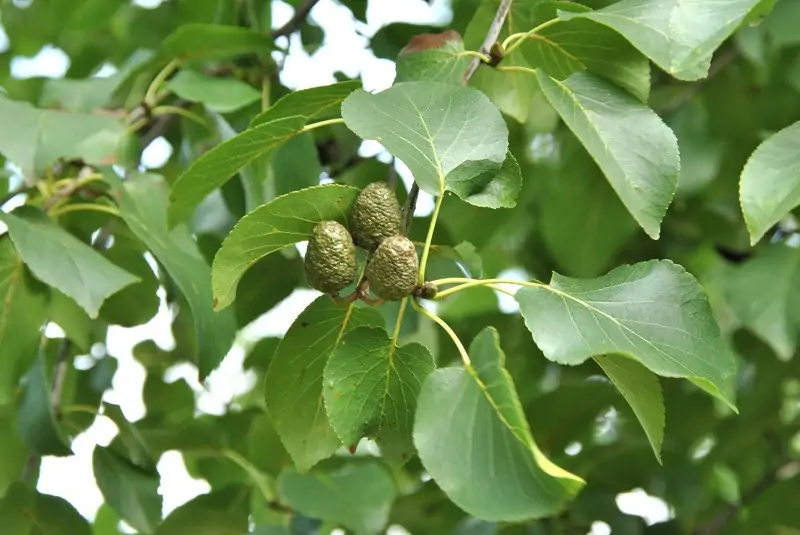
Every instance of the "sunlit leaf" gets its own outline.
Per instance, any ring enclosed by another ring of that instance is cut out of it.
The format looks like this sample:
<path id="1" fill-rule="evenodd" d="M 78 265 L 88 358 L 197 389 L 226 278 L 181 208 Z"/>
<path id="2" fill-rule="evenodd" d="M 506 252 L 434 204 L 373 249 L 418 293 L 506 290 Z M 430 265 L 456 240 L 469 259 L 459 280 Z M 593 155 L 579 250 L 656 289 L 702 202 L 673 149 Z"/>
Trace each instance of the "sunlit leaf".
<path id="1" fill-rule="evenodd" d="M 374 95 L 360 89 L 348 97 L 342 105 L 342 114 L 348 127 L 364 139 L 378 140 L 390 152 L 408 166 L 422 190 L 434 195 L 440 195 L 449 189 L 463 198 L 465 192 L 481 188 L 499 172 L 507 156 L 508 142 L 508 130 L 499 111 L 481 92 L 471 88 L 436 82 L 402 82 Z M 498 192 L 489 190 L 488 195 L 494 199 Z M 468 194 L 464 200 L 470 201 Z"/>
<path id="2" fill-rule="evenodd" d="M 732 407 L 734 402 L 727 386 L 728 378 L 736 372 L 736 362 L 720 332 L 704 291 L 694 277 L 672 262 L 655 260 L 616 268 L 604 276 L 593 279 L 573 279 L 554 274 L 549 285 L 538 284 L 520 289 L 516 295 L 522 315 L 537 344 L 547 358 L 561 364 L 577 365 L 591 357 L 612 353 L 620 353 L 636 359 L 651 371 L 661 376 L 687 378 Z"/>
<path id="3" fill-rule="evenodd" d="M 33 207 L 23 206 L 9 213 L 0 213 L 0 218 L 8 227 L 11 239 L 23 260 L 34 275 L 43 282 L 55 287 L 78 303 L 92 319 L 97 317 L 101 305 L 109 296 L 138 281 L 139 278 L 123 270 L 110 262 L 99 253 L 58 226 L 41 211 Z"/>
<path id="4" fill-rule="evenodd" d="M 716 0 L 622 0 L 598 10 L 585 13 L 560 12 L 561 17 L 567 20 L 577 17 L 586 18 L 607 26 L 620 33 L 662 69 L 681 80 L 697 80 L 707 75 L 713 53 L 731 33 L 735 31 L 759 0 L 731 0 L 721 3 Z"/>

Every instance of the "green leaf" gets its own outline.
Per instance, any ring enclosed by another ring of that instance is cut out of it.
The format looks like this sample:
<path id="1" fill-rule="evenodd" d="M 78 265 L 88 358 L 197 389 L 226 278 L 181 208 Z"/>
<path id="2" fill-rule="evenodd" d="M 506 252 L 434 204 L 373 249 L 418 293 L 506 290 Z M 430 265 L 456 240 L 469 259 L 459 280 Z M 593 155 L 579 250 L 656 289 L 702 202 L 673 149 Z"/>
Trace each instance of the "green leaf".
<path id="1" fill-rule="evenodd" d="M 475 206 L 490 208 L 512 208 L 516 206 L 516 201 L 522 186 L 522 179 L 520 167 L 512 153 L 509 151 L 499 171 L 494 169 L 478 171 L 474 175 L 468 172 L 463 174 L 457 173 L 448 183 L 447 188 L 467 202 Z"/>
<path id="2" fill-rule="evenodd" d="M 271 162 L 274 175 L 276 195 L 281 195 L 306 188 L 319 185 L 323 170 L 319 160 L 314 138 L 311 133 L 303 133 L 294 137 L 277 149 Z"/>
<path id="3" fill-rule="evenodd" d="M 665 410 L 662 392 L 658 377 L 651 372 L 636 360 L 623 355 L 610 354 L 599 357 L 595 357 L 595 361 L 603 370 L 632 408 L 643 427 L 657 459 L 661 462 L 661 445 L 664 437 L 665 417 Z"/>
<path id="4" fill-rule="evenodd" d="M 92 535 L 92 530 L 89 524 L 71 504 L 62 498 L 50 495 L 42 494 L 28 487 L 22 481 L 14 484 L 0 501 L 0 523 L 3 527 L 3 533 L 10 535 Z"/>
<path id="5" fill-rule="evenodd" d="M 681 107 L 670 119 L 668 124 L 678 139 L 681 167 L 678 183 L 677 195 L 683 197 L 700 192 L 718 176 L 722 163 L 725 147 L 721 140 L 712 135 L 709 128 L 708 110 L 698 98 L 690 103 Z"/>
<path id="6" fill-rule="evenodd" d="M 395 83 L 411 81 L 425 81 L 461 84 L 467 67 L 471 61 L 471 57 L 464 54 L 465 48 L 460 35 L 455 30 L 448 30 L 437 34 L 422 34 L 414 36 L 408 44 L 400 52 L 397 59 Z"/>
<path id="7" fill-rule="evenodd" d="M 110 116 L 103 115 L 72 113 L 34 108 L 28 103 L 13 101 L 0 95 L 0 114 L 4 119 L 3 124 L 0 128 L 0 152 L 24 170 L 36 172 L 40 172 L 60 158 L 82 158 L 88 165 L 99 165 L 112 163 L 118 142 L 124 133 L 123 123 Z M 106 144 L 95 143 L 105 137 L 109 138 Z"/>
<path id="8" fill-rule="evenodd" d="M 264 413 L 254 420 L 249 430 L 247 438 L 247 457 L 257 468 L 276 478 L 283 467 L 292 463 L 268 414 Z"/>
<path id="9" fill-rule="evenodd" d="M 213 490 L 211 493 L 201 495 L 186 503 L 173 511 L 155 531 L 155 535 L 245 535 L 249 533 L 248 516 L 250 493 L 248 486 L 232 485 Z"/>
<path id="10" fill-rule="evenodd" d="M 49 319 L 54 322 L 63 329 L 67 337 L 78 347 L 84 351 L 89 352 L 93 341 L 93 334 L 92 330 L 95 326 L 94 322 L 78 304 L 72 299 L 57 290 L 53 289 L 50 294 Z"/>
<path id="11" fill-rule="evenodd" d="M 200 102 L 209 109 L 221 113 L 230 113 L 257 101 L 261 98 L 260 92 L 248 84 L 234 78 L 223 78 L 206 76 L 196 71 L 190 70 L 182 70 L 168 82 L 167 87 L 179 97 L 194 102 Z"/>
<path id="12" fill-rule="evenodd" d="M 319 297 L 297 317 L 280 343 L 270 362 L 265 381 L 266 404 L 273 423 L 299 471 L 304 473 L 319 461 L 330 456 L 341 446 L 341 442 L 332 428 L 325 411 L 323 396 L 323 374 L 327 361 L 349 331 L 362 326 L 381 327 L 385 322 L 376 310 L 358 307 L 353 304 L 345 306 L 336 305 L 328 295 Z"/>
<path id="13" fill-rule="evenodd" d="M 120 519 L 116 512 L 107 504 L 102 504 L 98 510 L 95 516 L 93 524 L 93 535 L 122 535 L 119 530 L 118 527 Z"/>
<path id="14" fill-rule="evenodd" d="M 206 377 L 222 360 L 232 345 L 236 327 L 232 311 L 221 313 L 214 312 L 211 288 L 209 284 L 210 270 L 185 226 L 180 226 L 170 231 L 167 227 L 166 214 L 166 194 L 164 181 L 159 175 L 143 174 L 122 182 L 110 175 L 106 176 L 117 196 L 122 217 L 136 236 L 143 242 L 162 265 L 184 295 L 190 306 L 198 343 L 198 365 L 201 379 Z"/>
<path id="15" fill-rule="evenodd" d="M 591 357 L 612 353 L 620 353 L 632 357 L 660 376 L 687 378 L 735 409 L 734 402 L 725 384 L 736 371 L 736 363 L 719 330 L 704 291 L 695 278 L 681 267 L 667 260 L 654 260 L 620 267 L 601 277 L 593 279 L 572 279 L 554 273 L 549 285 L 538 284 L 520 289 L 516 295 L 524 320 L 536 343 L 548 359 L 560 364 L 577 365 Z"/>
<path id="16" fill-rule="evenodd" d="M 243 27 L 214 24 L 190 23 L 179 27 L 165 39 L 162 45 L 162 49 L 167 56 L 180 59 L 184 61 L 189 60 L 232 57 L 251 53 L 268 56 L 274 48 L 273 40 L 269 36 Z"/>
<path id="17" fill-rule="evenodd" d="M 154 55 L 153 51 L 138 49 L 121 65 L 119 71 L 110 76 L 78 79 L 58 78 L 50 78 L 45 81 L 40 99 L 39 105 L 46 108 L 55 107 L 60 107 L 69 111 L 89 113 L 108 104 L 115 92 L 133 75 L 149 62 Z"/>
<path id="18" fill-rule="evenodd" d="M 537 74 L 541 88 L 550 103 L 596 161 L 624 204 L 647 234 L 654 239 L 658 239 L 662 220 L 676 190 L 680 164 L 677 141 L 673 133 L 652 110 L 613 84 L 586 72 L 578 72 L 561 83 L 542 73 Z"/>
<path id="19" fill-rule="evenodd" d="M 226 238 L 214 259 L 212 273 L 212 284 L 216 309 L 220 310 L 230 305 L 234 300 L 238 283 L 247 270 L 258 260 L 287 246 L 307 240 L 314 226 L 322 220 L 335 220 L 346 225 L 350 211 L 359 192 L 357 188 L 334 184 L 329 184 L 293 192 L 277 198 L 243 217 Z"/>
<path id="20" fill-rule="evenodd" d="M 580 478 L 560 468 L 547 459 L 534 442 L 510 375 L 504 367 L 505 355 L 500 347 L 497 332 L 492 326 L 481 331 L 471 344 L 468 355 L 472 362 L 468 368 L 456 367 L 439 369 L 428 376 L 420 395 L 414 432 L 414 441 L 425 469 L 454 503 L 472 516 L 489 521 L 518 521 L 554 515 L 563 509 L 566 504 L 585 484 Z"/>
<path id="21" fill-rule="evenodd" d="M 753 245 L 759 241 L 771 227 L 782 219 L 794 208 L 800 205 L 800 164 L 796 156 L 800 147 L 800 121 L 773 135 L 759 145 L 748 160 L 741 174 L 740 187 L 740 202 L 750 236 L 750 241 Z"/>
<path id="22" fill-rule="evenodd" d="M 158 295 L 159 281 L 152 269 L 144 257 L 145 249 L 140 241 L 128 232 L 114 232 L 114 241 L 112 246 L 103 253 L 110 260 L 127 271 L 139 277 L 140 281 L 123 289 L 106 300 L 100 310 L 100 317 L 111 324 L 127 327 L 132 327 L 146 323 L 157 314 L 160 304 Z"/>
<path id="23" fill-rule="evenodd" d="M 162 502 L 158 492 L 160 481 L 159 472 L 146 470 L 135 465 L 111 449 L 96 446 L 93 451 L 92 462 L 93 472 L 100 490 L 107 503 L 132 527 L 145 533 L 152 533 L 160 523 Z"/>
<path id="24" fill-rule="evenodd" d="M 618 253 L 638 230 L 637 224 L 603 176 L 601 171 L 588 154 L 575 142 L 563 143 L 563 166 L 548 178 L 546 185 L 538 195 L 540 228 L 544 242 L 557 263 L 566 274 L 581 277 L 596 276 L 606 271 Z"/>
<path id="25" fill-rule="evenodd" d="M 613 30 L 591 21 L 583 19 L 575 19 L 567 21 L 560 21 L 534 34 L 520 47 L 532 67 L 541 68 L 548 74 L 556 79 L 563 80 L 575 72 L 586 70 L 605 78 L 631 93 L 642 102 L 647 103 L 650 89 L 650 65 L 647 59 L 625 39 Z M 547 20 L 555 19 L 559 8 L 583 12 L 586 8 L 578 4 L 545 2 L 538 5 L 537 15 L 544 15 Z"/>
<path id="26" fill-rule="evenodd" d="M 275 149 L 302 131 L 308 121 L 322 113 L 338 107 L 345 97 L 358 86 L 352 81 L 292 92 L 279 100 L 269 109 L 253 119 L 248 129 L 206 152 L 191 165 L 174 183 L 171 190 L 168 220 L 170 227 L 189 218 L 196 207 L 215 189 L 221 186 L 241 169 L 258 158 L 264 159 L 272 155 Z"/>
<path id="27" fill-rule="evenodd" d="M 435 82 L 402 82 L 373 95 L 361 89 L 350 95 L 342 105 L 342 114 L 348 127 L 363 139 L 379 140 L 386 149 L 408 166 L 421 189 L 433 195 L 440 195 L 448 189 L 459 195 L 484 186 L 493 172 L 497 173 L 506 159 L 508 146 L 508 129 L 498 109 L 479 91 L 471 88 Z M 491 189 L 485 193 L 492 197 Z"/>
<path id="28" fill-rule="evenodd" d="M 798 276 L 800 268 L 800 249 L 783 244 L 771 244 L 759 251 L 754 257 L 737 266 L 729 276 L 725 284 L 725 292 L 728 303 L 742 323 L 772 348 L 782 360 L 790 360 L 797 349 L 798 330 L 800 330 L 800 280 Z"/>
<path id="29" fill-rule="evenodd" d="M 105 299 L 125 287 L 138 281 L 137 277 L 119 268 L 107 260 L 98 252 L 61 228 L 38 209 L 28 206 L 22 206 L 9 213 L 0 213 L 0 219 L 7 225 L 11 239 L 31 272 L 40 280 L 56 288 L 76 301 L 91 318 L 97 318 L 100 307 Z"/>
<path id="30" fill-rule="evenodd" d="M 41 335 L 40 329 L 45 323 L 47 308 L 47 289 L 31 276 L 10 240 L 6 238 L 0 238 L 0 302 L 4 303 L 0 311 L 0 387 L 0 407 L 13 404 L 19 380 L 36 357 Z"/>
<path id="31" fill-rule="evenodd" d="M 60 420 L 61 424 L 74 436 L 91 426 L 96 419 L 96 415 L 86 411 L 70 410 L 77 406 L 99 410 L 102 398 L 106 391 L 112 387 L 112 382 L 118 368 L 118 360 L 110 356 L 106 356 L 94 361 L 89 369 L 78 369 L 73 366 L 67 366 L 61 398 L 61 405 L 64 409 Z M 79 353 L 78 348 L 71 348 L 73 353 Z"/>
<path id="32" fill-rule="evenodd" d="M 43 352 L 21 380 L 22 393 L 18 408 L 18 422 L 20 434 L 32 452 L 41 455 L 49 455 L 61 457 L 69 456 L 73 453 L 56 421 L 51 402 L 51 386 L 45 365 Z"/>
<path id="33" fill-rule="evenodd" d="M 561 19 L 586 18 L 607 26 L 618 32 L 661 68 L 677 79 L 691 81 L 703 78 L 707 75 L 713 53 L 739 26 L 759 0 L 730 0 L 723 3 L 713 0 L 622 0 L 596 11 L 584 13 L 559 12 Z"/>
<path id="34" fill-rule="evenodd" d="M 13 483 L 18 480 L 25 469 L 29 455 L 28 450 L 18 431 L 17 416 L 14 407 L 6 406 L 0 406 L 0 442 L 3 446 L 0 452 L 0 497 L 4 496 Z"/>
<path id="35" fill-rule="evenodd" d="M 394 482 L 388 472 L 375 463 L 348 465 L 331 472 L 314 472 L 307 474 L 298 473 L 294 468 L 287 469 L 279 477 L 277 483 L 279 495 L 290 507 L 304 515 L 344 526 L 358 535 L 378 535 L 386 526 L 391 506 L 397 493 Z"/>
<path id="36" fill-rule="evenodd" d="M 365 436 L 373 437 L 380 447 L 384 458 L 396 464 L 403 464 L 415 454 L 412 436 L 412 430 L 418 395 L 425 377 L 435 369 L 433 357 L 425 346 L 416 343 L 399 346 L 380 328 L 361 327 L 347 333 L 332 353 L 324 370 L 324 381 L 323 392 L 327 413 L 331 424 L 344 445 L 354 450 L 360 439 Z"/>
<path id="37" fill-rule="evenodd" d="M 103 415 L 112 420 L 119 430 L 119 440 L 125 448 L 131 461 L 136 465 L 150 471 L 155 470 L 156 466 L 149 447 L 134 424 L 127 420 L 119 406 L 108 403 L 104 403 L 103 408 Z"/>
<path id="38" fill-rule="evenodd" d="M 338 116 L 340 106 L 347 96 L 361 87 L 361 82 L 357 80 L 352 80 L 294 91 L 280 98 L 270 108 L 253 118 L 250 124 L 251 128 L 271 122 L 283 117 L 298 116 L 304 117 L 308 120 L 321 118 L 325 116 Z"/>
<path id="39" fill-rule="evenodd" d="M 168 383 L 163 380 L 163 373 L 158 372 L 147 375 L 143 389 L 143 400 L 147 409 L 147 418 L 149 423 L 156 423 L 161 426 L 167 427 L 178 426 L 192 419 L 195 412 L 195 395 L 191 388 L 184 379 Z"/>

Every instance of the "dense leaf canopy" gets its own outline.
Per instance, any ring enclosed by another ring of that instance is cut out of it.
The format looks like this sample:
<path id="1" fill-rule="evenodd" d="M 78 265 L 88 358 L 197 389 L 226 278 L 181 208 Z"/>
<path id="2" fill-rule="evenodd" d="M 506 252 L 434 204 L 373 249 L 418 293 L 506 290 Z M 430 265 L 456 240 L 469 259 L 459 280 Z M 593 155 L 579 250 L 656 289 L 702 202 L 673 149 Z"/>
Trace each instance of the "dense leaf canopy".
<path id="1" fill-rule="evenodd" d="M 10 0 L 0 3 L 0 530 L 5 535 L 236 534 L 593 535 L 800 535 L 800 222 L 800 0 L 402 0 L 446 13 L 439 23 L 370 23 L 386 2 L 361 0 Z M 386 181 L 402 207 L 402 235 L 419 283 L 398 300 L 378 299 L 375 253 L 353 245 L 358 263 L 348 288 L 330 296 L 309 288 L 305 244 L 319 223 L 332 220 L 349 229 L 361 189 Z M 362 66 L 301 87 L 286 76 L 291 58 L 335 47 L 326 17 L 346 17 L 372 56 L 392 63 L 396 77 L 379 85 Z M 51 459 L 77 459 L 103 501 L 89 511 L 42 484 L 72 477 L 52 468 Z M 176 452 L 191 476 L 207 483 L 207 490 L 174 504 L 163 464 Z M 64 77 L 22 76 L 18 62 L 55 47 L 69 60 Z M 624 499 L 645 493 L 666 509 L 656 522 L 646 504 L 628 508 Z M 114 435 L 85 450 L 99 426 L 113 424 Z M 147 150 L 171 146 L 164 162 L 148 164 Z M 207 396 L 225 382 L 225 401 L 210 409 Z"/>

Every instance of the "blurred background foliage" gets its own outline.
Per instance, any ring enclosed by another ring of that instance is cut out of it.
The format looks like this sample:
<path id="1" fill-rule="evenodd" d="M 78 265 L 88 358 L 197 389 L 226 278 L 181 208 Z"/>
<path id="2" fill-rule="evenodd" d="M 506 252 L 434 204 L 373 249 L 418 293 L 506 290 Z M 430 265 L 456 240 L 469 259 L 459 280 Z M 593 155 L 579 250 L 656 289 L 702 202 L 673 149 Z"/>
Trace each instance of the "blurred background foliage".
<path id="1" fill-rule="evenodd" d="M 486 289 L 449 299 L 438 311 L 466 341 L 488 324 L 496 327 L 535 439 L 553 461 L 588 480 L 587 487 L 560 517 L 522 525 L 502 526 L 469 519 L 424 477 L 417 459 L 390 474 L 398 497 L 387 501 L 389 523 L 415 534 L 566 534 L 608 529 L 615 535 L 709 533 L 789 535 L 800 531 L 800 358 L 795 356 L 800 318 L 797 235 L 791 221 L 751 248 L 738 201 L 738 179 L 747 158 L 764 138 L 800 119 L 800 1 L 779 0 L 767 17 L 740 28 L 716 53 L 708 78 L 682 83 L 653 68 L 649 104 L 678 135 L 682 165 L 678 193 L 666 216 L 660 241 L 648 238 L 621 204 L 601 172 L 544 99 L 535 83 L 486 91 L 504 111 L 525 183 L 516 210 L 482 210 L 449 195 L 443 206 L 430 279 L 459 272 L 451 249 L 466 241 L 474 245 L 473 275 L 550 277 L 552 271 L 575 277 L 595 277 L 620 264 L 667 257 L 685 266 L 704 284 L 719 322 L 740 361 L 737 416 L 686 382 L 663 379 L 667 424 L 660 466 L 629 406 L 591 361 L 579 367 L 561 367 L 543 358 L 511 302 Z M 131 478 L 100 482 L 102 492 L 144 496 L 160 484 L 155 465 L 163 451 L 181 451 L 190 475 L 207 480 L 213 491 L 175 510 L 156 533 L 189 533 L 186 526 L 207 526 L 205 533 L 324 533 L 363 514 L 359 507 L 383 496 L 371 494 L 331 512 L 303 505 L 324 497 L 325 489 L 307 489 L 294 498 L 295 512 L 256 499 L 253 474 L 290 479 L 288 458 L 264 410 L 263 377 L 278 339 L 239 339 L 251 389 L 232 398 L 221 414 L 201 414 L 197 387 L 185 379 L 169 380 L 169 369 L 197 361 L 191 311 L 166 271 L 149 267 L 144 244 L 119 224 L 106 257 L 143 280 L 107 301 L 94 321 L 67 299 L 52 295 L 47 316 L 65 333 L 47 339 L 46 359 L 0 366 L 0 519 L 12 522 L 20 510 L 37 519 L 35 530 L 8 533 L 86 533 L 68 504 L 30 490 L 38 475 L 38 451 L 53 455 L 69 454 L 69 442 L 92 425 L 96 409 L 116 424 L 119 433 L 94 459 Z M 134 167 L 141 149 L 160 136 L 175 150 L 157 171 L 171 184 L 198 155 L 244 128 L 261 109 L 263 88 L 272 102 L 291 90 L 280 82 L 286 38 L 243 43 L 244 55 L 220 49 L 218 43 L 178 44 L 174 33 L 191 22 L 252 28 L 262 37 L 275 32 L 269 0 L 168 0 L 151 9 L 123 0 L 2 0 L 0 21 L 9 41 L 0 56 L 0 85 L 8 98 L 48 110 L 123 116 L 138 106 L 167 53 L 187 58 L 190 69 L 169 81 L 170 103 L 202 118 L 205 127 L 182 115 L 153 121 L 131 142 Z M 385 155 L 366 156 L 357 137 L 343 126 L 303 134 L 281 148 L 267 165 L 254 164 L 205 201 L 189 224 L 208 262 L 233 224 L 253 206 L 252 176 L 263 176 L 263 199 L 319 183 L 319 178 L 360 186 L 395 173 Z M 167 307 L 174 344 L 167 348 L 151 339 L 138 342 L 132 356 L 147 370 L 143 388 L 144 417 L 131 423 L 106 395 L 117 370 L 117 358 L 108 352 L 108 327 L 144 325 L 158 315 L 159 306 Z M 298 250 L 291 249 L 258 263 L 244 278 L 235 307 L 237 326 L 244 329 L 304 286 Z M 64 78 L 12 77 L 13 59 L 35 55 L 47 45 L 66 53 L 70 64 Z M 392 60 L 414 35 L 442 30 L 441 26 L 392 22 L 368 38 L 375 57 Z M 403 341 L 424 341 L 441 366 L 459 358 L 448 338 L 410 310 L 403 326 Z M 618 507 L 617 496 L 636 488 L 665 501 L 670 514 L 656 525 Z M 356 495 L 373 476 L 370 445 L 363 443 L 356 458 L 343 454 L 322 464 L 332 474 L 349 465 L 356 475 L 341 488 Z M 61 224 L 84 242 L 114 218 L 82 212 L 62 217 Z M 451 0 L 452 27 L 464 36 L 481 0 Z M 325 41 L 325 32 L 310 18 L 297 24 L 303 50 L 313 55 Z M 10 164 L 0 171 L 4 194 L 32 184 L 36 174 Z M 117 512 L 105 504 L 94 519 L 95 535 L 117 534 Z M 148 534 L 160 503 L 141 498 L 138 530 Z M 39 140 L 49 131 L 17 132 L 6 115 L 0 136 Z M 358 21 L 366 21 L 368 0 L 340 0 Z M 54 373 L 65 374 L 54 412 L 46 406 Z M 774 302 L 766 314 L 753 316 L 749 303 L 765 295 Z M 429 217 L 418 214 L 412 236 L 422 242 Z M 17 421 L 35 422 L 39 433 L 33 444 Z M 3 343 L 37 344 L 8 332 Z M 382 310 L 390 327 L 397 312 L 389 305 Z M 115 68 L 110 76 L 90 77 L 109 64 Z M 68 176 L 70 161 L 61 161 L 60 176 Z M 59 518 L 60 527 L 46 528 L 47 518 Z M 597 8 L 612 2 L 596 0 L 585 3 Z M 407 195 L 403 180 L 399 182 L 400 201 Z"/>

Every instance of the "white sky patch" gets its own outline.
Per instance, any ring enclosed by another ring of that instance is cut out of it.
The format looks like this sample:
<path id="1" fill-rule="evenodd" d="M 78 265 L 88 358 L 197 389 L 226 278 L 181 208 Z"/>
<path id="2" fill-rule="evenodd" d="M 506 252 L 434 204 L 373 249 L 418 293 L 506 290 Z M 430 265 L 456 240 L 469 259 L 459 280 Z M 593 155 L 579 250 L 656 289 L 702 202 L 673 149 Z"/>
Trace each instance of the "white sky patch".
<path id="1" fill-rule="evenodd" d="M 0 23 L 0 53 L 6 52 L 9 49 L 10 43 L 8 36 L 3 27 Z"/>
<path id="2" fill-rule="evenodd" d="M 10 65 L 12 77 L 19 79 L 25 79 L 35 77 L 62 78 L 70 67 L 70 60 L 66 53 L 60 49 L 48 44 L 43 47 L 34 57 L 27 57 L 19 56 L 12 58 Z"/>
<path id="3" fill-rule="evenodd" d="M 132 4 L 146 9 L 154 9 L 158 7 L 162 4 L 164 0 L 132 0 Z"/>
<path id="4" fill-rule="evenodd" d="M 163 167 L 169 160 L 173 152 L 173 146 L 163 137 L 159 137 L 152 142 L 142 153 L 141 162 L 146 169 L 157 169 Z"/>
<path id="5" fill-rule="evenodd" d="M 596 521 L 592 523 L 590 533 L 587 535 L 610 535 L 612 532 L 611 527 L 607 523 L 600 521 Z"/>
<path id="6" fill-rule="evenodd" d="M 616 500 L 617 505 L 620 511 L 626 514 L 642 517 L 648 525 L 651 525 L 669 520 L 674 516 L 668 504 L 663 499 L 647 494 L 642 488 L 637 488 L 628 492 L 617 495 Z"/>

